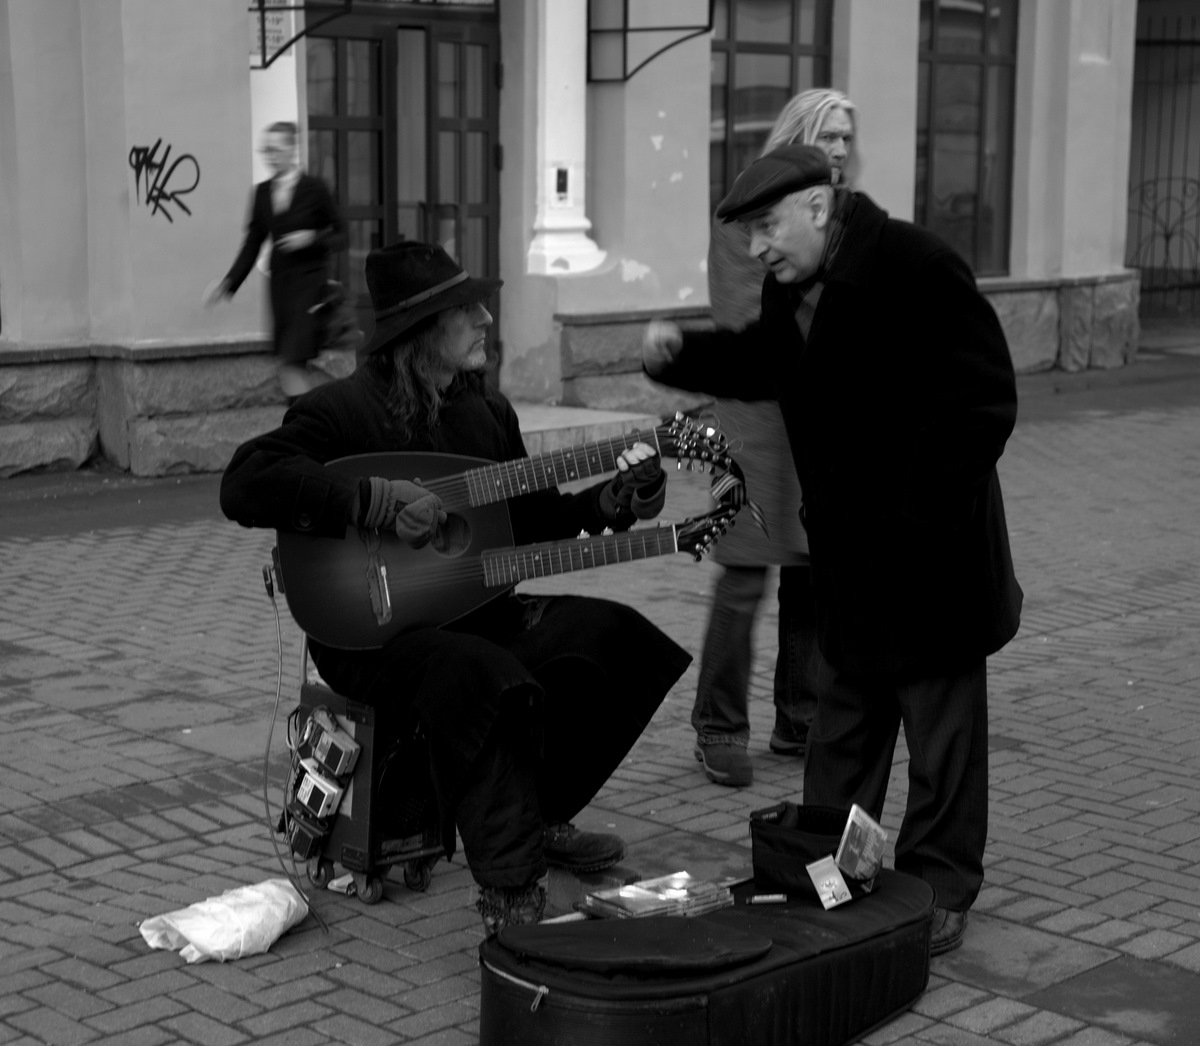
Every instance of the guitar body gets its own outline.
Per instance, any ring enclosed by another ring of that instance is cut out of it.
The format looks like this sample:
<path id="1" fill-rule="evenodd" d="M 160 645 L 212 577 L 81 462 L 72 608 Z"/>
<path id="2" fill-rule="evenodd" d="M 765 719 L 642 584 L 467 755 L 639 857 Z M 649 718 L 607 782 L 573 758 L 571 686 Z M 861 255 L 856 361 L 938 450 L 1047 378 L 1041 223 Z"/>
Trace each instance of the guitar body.
<path id="1" fill-rule="evenodd" d="M 457 505 L 447 524 L 454 537 L 452 550 L 441 552 L 431 546 L 414 550 L 393 534 L 348 527 L 343 539 L 283 531 L 277 533 L 281 585 L 292 616 L 303 631 L 324 645 L 344 649 L 378 649 L 400 632 L 413 627 L 438 626 L 453 621 L 515 587 L 485 587 L 480 557 L 484 550 L 511 547 L 514 539 L 506 503 L 500 501 L 476 507 Z M 356 476 L 379 476 L 389 479 L 407 479 L 420 484 L 495 463 L 485 459 L 441 453 L 394 452 L 359 455 L 333 460 L 326 466 Z"/>
<path id="2" fill-rule="evenodd" d="M 391 532 L 348 527 L 343 538 L 277 531 L 277 578 L 295 622 L 311 637 L 327 646 L 350 650 L 378 649 L 406 629 L 446 625 L 513 589 L 522 580 L 687 551 L 698 560 L 732 521 L 742 501 L 726 497 L 733 474 L 722 477 L 718 509 L 682 523 L 591 535 L 514 547 L 507 499 L 616 470 L 619 451 L 640 440 L 652 444 L 664 455 L 735 469 L 719 431 L 679 416 L 650 432 L 635 432 L 529 458 L 500 462 L 455 454 L 404 452 L 361 454 L 332 460 L 325 466 L 352 476 L 410 480 L 438 495 L 447 516 L 435 543 L 414 550 Z"/>

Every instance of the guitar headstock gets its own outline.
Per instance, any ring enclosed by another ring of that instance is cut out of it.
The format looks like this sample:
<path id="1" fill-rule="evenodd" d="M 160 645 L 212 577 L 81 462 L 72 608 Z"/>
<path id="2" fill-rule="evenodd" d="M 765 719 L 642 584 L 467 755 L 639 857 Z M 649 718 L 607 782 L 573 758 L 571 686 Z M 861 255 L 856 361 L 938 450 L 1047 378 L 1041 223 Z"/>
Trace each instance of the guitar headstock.
<path id="1" fill-rule="evenodd" d="M 729 469 L 732 460 L 728 453 L 728 440 L 719 428 L 677 412 L 673 418 L 665 420 L 656 430 L 663 456 L 678 458 L 681 467 L 686 462 L 689 469 L 705 472 Z"/>
<path id="2" fill-rule="evenodd" d="M 716 542 L 733 524 L 740 507 L 735 505 L 723 505 L 705 514 L 685 520 L 675 526 L 678 551 L 690 553 L 696 562 L 700 561 Z"/>

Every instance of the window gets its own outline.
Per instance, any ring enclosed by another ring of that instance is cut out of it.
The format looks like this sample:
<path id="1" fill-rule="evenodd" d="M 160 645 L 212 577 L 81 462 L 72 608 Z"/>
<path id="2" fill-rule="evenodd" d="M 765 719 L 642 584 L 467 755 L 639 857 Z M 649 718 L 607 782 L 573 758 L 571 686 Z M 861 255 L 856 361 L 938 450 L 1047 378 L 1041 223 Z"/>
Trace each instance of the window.
<path id="1" fill-rule="evenodd" d="M 915 221 L 945 238 L 971 263 L 979 275 L 1000 275 L 1008 272 L 1018 0 L 920 0 L 920 21 Z"/>
<path id="2" fill-rule="evenodd" d="M 737 175 L 759 155 L 779 111 L 794 94 L 812 87 L 829 85 L 833 0 L 714 0 L 711 70 L 710 210 L 727 193 Z"/>

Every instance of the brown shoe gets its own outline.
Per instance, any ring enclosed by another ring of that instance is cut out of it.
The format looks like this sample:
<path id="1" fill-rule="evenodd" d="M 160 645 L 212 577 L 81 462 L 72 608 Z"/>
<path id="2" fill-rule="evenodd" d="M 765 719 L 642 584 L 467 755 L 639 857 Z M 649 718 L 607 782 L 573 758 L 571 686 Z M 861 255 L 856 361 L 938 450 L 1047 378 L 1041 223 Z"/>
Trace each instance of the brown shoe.
<path id="1" fill-rule="evenodd" d="M 956 911 L 935 907 L 930 943 L 930 957 L 950 952 L 962 944 L 967 923 L 967 911 Z"/>

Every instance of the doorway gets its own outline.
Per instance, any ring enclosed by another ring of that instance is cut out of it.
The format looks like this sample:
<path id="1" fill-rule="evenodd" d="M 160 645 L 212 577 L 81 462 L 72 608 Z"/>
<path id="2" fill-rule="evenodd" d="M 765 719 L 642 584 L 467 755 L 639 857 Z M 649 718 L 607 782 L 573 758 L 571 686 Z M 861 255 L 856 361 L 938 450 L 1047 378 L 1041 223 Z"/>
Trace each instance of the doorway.
<path id="1" fill-rule="evenodd" d="M 1140 314 L 1141 318 L 1183 318 L 1193 322 L 1200 317 L 1200 166 L 1200 14 L 1182 15 L 1178 5 L 1139 2 L 1134 70 L 1126 265 L 1140 271 Z"/>
<path id="2" fill-rule="evenodd" d="M 394 12 L 349 15 L 319 27 L 306 38 L 307 80 L 308 169 L 329 184 L 347 227 L 349 246 L 338 259 L 336 275 L 355 302 L 363 332 L 369 337 L 374 325 L 363 265 L 370 250 L 404 238 L 438 243 L 474 277 L 497 278 L 499 265 L 498 26 L 494 10 L 476 9 L 469 11 L 438 11 L 413 15 Z M 488 340 L 493 373 L 499 362 L 498 314 Z M 498 301 L 488 304 L 498 313 Z"/>

